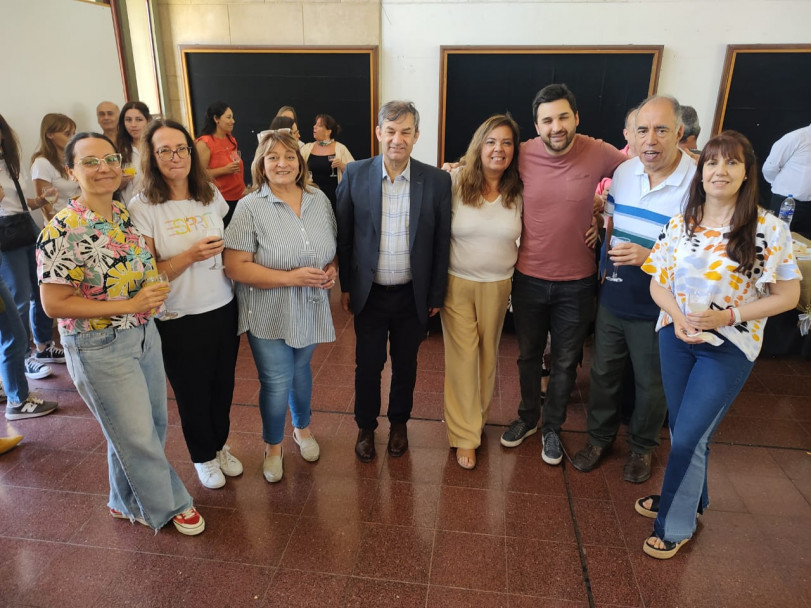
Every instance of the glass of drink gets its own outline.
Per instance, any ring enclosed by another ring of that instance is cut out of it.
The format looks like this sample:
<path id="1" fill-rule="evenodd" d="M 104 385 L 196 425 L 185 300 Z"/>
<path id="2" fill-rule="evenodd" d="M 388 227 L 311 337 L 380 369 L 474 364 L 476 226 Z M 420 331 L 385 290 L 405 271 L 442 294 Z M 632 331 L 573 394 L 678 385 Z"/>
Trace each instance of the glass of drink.
<path id="1" fill-rule="evenodd" d="M 610 242 L 610 248 L 613 249 L 622 243 L 629 243 L 631 240 L 625 237 L 614 236 L 612 235 Z M 618 266 L 612 262 L 613 268 L 613 272 L 611 276 L 607 276 L 606 279 L 607 281 L 616 282 L 621 282 L 624 280 L 617 275 L 618 270 Z"/>
<path id="2" fill-rule="evenodd" d="M 55 187 L 51 186 L 44 189 L 41 196 L 50 204 L 55 203 L 58 197 L 58 191 Z"/>
<path id="3" fill-rule="evenodd" d="M 170 289 L 169 280 L 167 273 L 158 271 L 154 269 L 146 271 L 145 284 L 164 284 L 167 291 Z M 155 314 L 156 317 L 162 320 L 170 320 L 178 317 L 177 313 L 169 311 L 164 302 L 157 310 Z"/>
<path id="4" fill-rule="evenodd" d="M 216 226 L 211 226 L 206 229 L 205 237 L 216 237 L 217 240 L 222 240 L 223 238 L 222 230 Z M 213 257 L 213 265 L 208 268 L 214 270 L 220 270 L 226 268 L 219 261 L 219 254 Z"/>
<path id="5" fill-rule="evenodd" d="M 336 169 L 335 168 L 332 164 L 335 160 L 337 155 L 333 154 L 332 155 L 328 155 L 328 161 L 330 162 L 331 166 L 331 172 L 330 177 L 337 177 Z"/>
<path id="6" fill-rule="evenodd" d="M 709 309 L 712 301 L 712 296 L 710 293 L 702 291 L 692 291 L 687 293 L 686 306 L 686 313 L 700 313 Z M 700 334 L 700 331 L 693 334 L 687 334 L 691 337 L 694 337 Z"/>
<path id="7" fill-rule="evenodd" d="M 305 295 L 309 303 L 322 303 L 325 299 L 324 290 L 319 287 L 305 287 Z M 321 269 L 321 268 L 317 261 L 315 251 L 313 250 L 305 250 L 302 255 L 302 266 Z"/>

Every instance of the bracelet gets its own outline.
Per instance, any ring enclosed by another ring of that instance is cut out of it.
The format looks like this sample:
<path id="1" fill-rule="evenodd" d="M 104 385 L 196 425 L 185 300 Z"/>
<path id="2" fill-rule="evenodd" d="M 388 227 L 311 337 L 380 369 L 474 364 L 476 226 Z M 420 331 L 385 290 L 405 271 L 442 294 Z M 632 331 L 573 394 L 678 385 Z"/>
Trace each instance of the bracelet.
<path id="1" fill-rule="evenodd" d="M 736 325 L 741 323 L 742 322 L 740 310 L 737 308 L 733 308 L 734 316 L 735 320 L 734 323 Z"/>
<path id="2" fill-rule="evenodd" d="M 726 325 L 730 326 L 734 325 L 735 321 L 734 310 L 733 308 L 729 308 L 729 314 L 730 318 L 728 324 Z"/>
<path id="3" fill-rule="evenodd" d="M 168 261 L 168 263 L 173 274 L 175 274 L 175 276 L 179 276 L 172 263 L 171 257 Z"/>

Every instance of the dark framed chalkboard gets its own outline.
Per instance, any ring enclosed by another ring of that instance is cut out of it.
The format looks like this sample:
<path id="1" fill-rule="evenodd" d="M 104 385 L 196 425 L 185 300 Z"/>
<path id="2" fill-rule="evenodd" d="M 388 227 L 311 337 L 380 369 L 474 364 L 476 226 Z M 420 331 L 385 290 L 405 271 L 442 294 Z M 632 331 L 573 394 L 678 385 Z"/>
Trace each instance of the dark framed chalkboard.
<path id="1" fill-rule="evenodd" d="M 728 45 L 712 131 L 713 135 L 729 129 L 740 131 L 752 142 L 760 168 L 767 157 L 773 144 L 786 133 L 808 125 L 811 121 L 811 45 L 807 44 L 756 45 Z M 770 187 L 759 170 L 761 200 L 768 202 L 770 195 Z"/>
<path id="2" fill-rule="evenodd" d="M 606 140 L 620 148 L 625 146 L 622 131 L 626 111 L 657 90 L 663 46 L 589 46 L 545 47 L 443 46 L 440 50 L 440 101 L 438 162 L 456 160 L 463 154 L 476 128 L 490 115 L 509 111 L 520 126 L 522 139 L 535 137 L 534 120 L 531 109 L 534 96 L 543 87 L 552 83 L 566 83 L 576 96 L 580 118 L 579 132 Z"/>
<path id="3" fill-rule="evenodd" d="M 374 128 L 378 103 L 378 66 L 377 47 L 269 47 L 189 46 L 181 45 L 181 52 L 186 118 L 193 135 L 199 132 L 208 104 L 220 100 L 229 104 L 235 115 L 236 123 L 234 133 L 245 161 L 246 182 L 250 182 L 250 163 L 255 153 L 258 133 L 267 128 L 280 106 L 289 105 L 296 109 L 302 141 L 312 141 L 312 126 L 318 113 L 331 114 L 341 126 L 340 141 L 347 146 L 356 159 L 368 158 L 376 153 Z"/>

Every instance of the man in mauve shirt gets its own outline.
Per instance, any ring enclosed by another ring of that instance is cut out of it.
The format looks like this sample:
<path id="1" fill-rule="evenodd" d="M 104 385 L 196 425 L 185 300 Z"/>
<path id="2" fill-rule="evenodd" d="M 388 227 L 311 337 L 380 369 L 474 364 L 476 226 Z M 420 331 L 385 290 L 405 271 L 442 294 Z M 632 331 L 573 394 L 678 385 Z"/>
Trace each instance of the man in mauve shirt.
<path id="1" fill-rule="evenodd" d="M 518 258 L 513 280 L 512 300 L 515 326 L 520 352 L 518 361 L 521 395 L 518 416 L 501 437 L 501 445 L 515 448 L 528 436 L 535 433 L 541 416 L 541 394 L 540 381 L 543 353 L 550 331 L 552 364 L 550 380 L 545 399 L 541 427 L 543 447 L 542 458 L 547 464 L 558 465 L 563 457 L 558 433 L 566 417 L 566 407 L 576 376 L 576 371 L 593 314 L 597 280 L 594 250 L 583 240 L 592 222 L 595 190 L 601 179 L 610 176 L 627 157 L 608 143 L 575 133 L 579 118 L 574 94 L 564 84 L 551 84 L 539 91 L 532 103 L 538 137 L 522 143 L 519 158 L 519 169 L 524 185 L 523 226 Z"/>

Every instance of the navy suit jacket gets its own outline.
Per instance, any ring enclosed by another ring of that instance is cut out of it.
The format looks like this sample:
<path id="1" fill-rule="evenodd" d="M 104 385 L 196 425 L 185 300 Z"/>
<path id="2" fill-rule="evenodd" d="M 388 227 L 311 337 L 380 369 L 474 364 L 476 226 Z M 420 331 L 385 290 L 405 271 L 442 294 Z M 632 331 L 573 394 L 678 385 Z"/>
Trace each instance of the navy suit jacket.
<path id="1" fill-rule="evenodd" d="M 341 290 L 350 294 L 350 304 L 354 314 L 360 313 L 366 304 L 378 263 L 381 233 L 383 164 L 381 155 L 370 159 L 348 163 L 337 191 L 338 256 Z M 444 303 L 449 259 L 451 212 L 451 179 L 449 174 L 411 158 L 409 238 L 411 271 L 417 314 L 423 323 L 427 322 L 429 308 L 440 308 Z"/>

